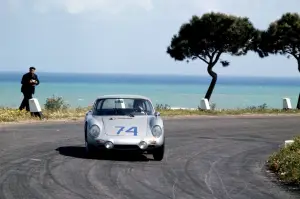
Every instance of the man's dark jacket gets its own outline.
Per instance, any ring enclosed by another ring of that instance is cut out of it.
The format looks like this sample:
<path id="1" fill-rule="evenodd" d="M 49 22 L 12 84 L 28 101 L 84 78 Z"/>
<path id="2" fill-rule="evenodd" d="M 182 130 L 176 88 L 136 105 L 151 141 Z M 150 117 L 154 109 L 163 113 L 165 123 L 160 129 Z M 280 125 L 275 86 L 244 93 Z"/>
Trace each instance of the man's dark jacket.
<path id="1" fill-rule="evenodd" d="M 35 80 L 38 82 L 34 85 L 38 85 L 40 83 L 37 75 L 35 74 L 31 74 L 30 72 L 25 74 L 24 74 L 21 81 L 22 86 L 21 88 L 21 92 L 23 93 L 34 94 L 35 92 L 35 87 L 31 82 L 30 84 L 30 80 Z"/>

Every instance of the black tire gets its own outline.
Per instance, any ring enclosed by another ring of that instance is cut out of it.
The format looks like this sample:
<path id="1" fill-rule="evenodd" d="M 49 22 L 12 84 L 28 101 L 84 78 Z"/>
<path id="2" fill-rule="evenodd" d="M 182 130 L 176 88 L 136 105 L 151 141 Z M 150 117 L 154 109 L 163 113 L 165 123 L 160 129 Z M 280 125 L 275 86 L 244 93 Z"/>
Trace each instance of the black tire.
<path id="1" fill-rule="evenodd" d="M 87 143 L 89 142 L 85 141 L 85 154 L 86 152 L 87 156 L 92 157 L 96 155 L 96 151 L 95 147 Z"/>
<path id="2" fill-rule="evenodd" d="M 87 123 L 85 121 L 84 130 L 84 135 L 85 137 L 84 138 L 86 143 L 87 139 Z"/>
<path id="3" fill-rule="evenodd" d="M 165 149 L 164 145 L 165 147 L 164 143 L 162 146 L 154 150 L 156 151 L 153 152 L 153 156 L 154 160 L 159 161 L 161 161 L 163 159 L 164 155 L 164 147 Z"/>
<path id="4" fill-rule="evenodd" d="M 85 152 L 88 157 L 95 157 L 95 154 L 96 156 L 98 150 L 97 149 L 97 148 L 92 145 L 88 143 L 87 138 L 87 124 L 86 122 L 84 126 L 85 142 Z"/>

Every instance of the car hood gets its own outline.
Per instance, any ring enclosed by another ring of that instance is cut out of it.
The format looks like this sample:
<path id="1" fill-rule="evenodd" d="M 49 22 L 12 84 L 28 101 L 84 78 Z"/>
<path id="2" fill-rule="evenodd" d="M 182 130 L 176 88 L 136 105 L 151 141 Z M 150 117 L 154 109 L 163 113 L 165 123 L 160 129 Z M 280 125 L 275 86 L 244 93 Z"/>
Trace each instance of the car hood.
<path id="1" fill-rule="evenodd" d="M 106 134 L 110 136 L 134 136 L 141 137 L 146 136 L 147 132 L 148 124 L 148 117 L 146 116 L 137 116 L 133 117 L 123 116 L 117 116 L 113 117 L 102 117 L 102 120 L 105 134 Z"/>

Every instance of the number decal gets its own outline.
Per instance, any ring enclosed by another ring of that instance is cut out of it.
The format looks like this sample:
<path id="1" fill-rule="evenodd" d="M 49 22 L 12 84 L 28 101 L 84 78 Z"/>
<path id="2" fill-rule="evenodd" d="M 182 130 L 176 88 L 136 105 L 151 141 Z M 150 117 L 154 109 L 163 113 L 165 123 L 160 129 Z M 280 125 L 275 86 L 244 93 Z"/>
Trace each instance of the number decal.
<path id="1" fill-rule="evenodd" d="M 120 133 L 125 131 L 127 133 L 133 133 L 135 137 L 136 135 L 137 137 L 138 131 L 138 130 L 136 126 L 131 127 L 126 130 L 123 130 L 126 128 L 123 126 L 115 126 L 115 127 L 120 129 L 116 132 L 118 136 Z"/>
<path id="2" fill-rule="evenodd" d="M 122 131 L 123 131 L 125 127 L 123 126 L 117 126 L 115 127 L 120 129 L 117 131 L 118 136 Z"/>
<path id="3" fill-rule="evenodd" d="M 137 136 L 138 131 L 137 133 L 137 127 L 132 127 L 125 131 L 125 132 L 129 133 L 133 133 L 135 137 L 136 136 Z"/>

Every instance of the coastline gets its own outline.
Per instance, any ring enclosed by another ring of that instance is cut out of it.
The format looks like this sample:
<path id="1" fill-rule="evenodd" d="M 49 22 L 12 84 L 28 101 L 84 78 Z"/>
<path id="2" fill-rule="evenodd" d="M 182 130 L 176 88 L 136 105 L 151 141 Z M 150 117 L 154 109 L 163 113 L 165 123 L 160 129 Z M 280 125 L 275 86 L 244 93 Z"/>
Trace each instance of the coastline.
<path id="1" fill-rule="evenodd" d="M 161 116 L 164 120 L 175 119 L 209 118 L 224 117 L 238 118 L 243 117 L 247 117 L 254 118 L 252 117 L 288 116 L 300 116 L 300 110 L 294 108 L 294 109 L 290 106 L 283 106 L 290 109 L 277 108 L 273 108 L 269 107 L 265 103 L 261 105 L 257 106 L 249 106 L 246 108 L 222 109 L 216 108 L 215 104 L 211 102 L 210 107 L 206 107 L 210 110 L 204 110 L 199 107 L 195 106 L 192 108 L 188 107 L 176 106 L 171 106 L 167 104 L 158 104 L 154 105 L 154 108 L 158 113 L 159 111 Z M 84 118 L 87 111 L 91 110 L 92 106 L 74 108 L 69 106 L 62 97 L 57 97 L 53 96 L 52 98 L 47 98 L 46 102 L 42 108 L 41 106 L 41 112 L 43 116 L 42 120 L 36 117 L 32 117 L 29 112 L 24 111 L 26 110 L 20 111 L 19 109 L 15 108 L 4 107 L 0 108 L 0 125 L 21 124 L 34 124 L 50 122 L 61 122 L 66 123 L 83 121 Z"/>
<path id="2" fill-rule="evenodd" d="M 38 72 L 41 83 L 36 89 L 36 93 L 33 97 L 37 98 L 42 106 L 46 100 L 54 95 L 62 97 L 72 108 L 81 107 L 85 107 L 91 105 L 96 97 L 100 95 L 125 93 L 126 94 L 139 94 L 147 96 L 152 100 L 154 104 L 168 104 L 172 106 L 177 106 L 193 108 L 198 106 L 201 99 L 205 94 L 211 80 L 209 75 L 186 75 L 134 74 L 93 74 L 55 73 L 48 73 Z M 293 106 L 297 104 L 300 83 L 300 79 L 296 78 L 282 77 L 257 77 L 223 76 L 218 77 L 218 82 L 211 98 L 210 102 L 216 105 L 217 108 L 229 109 L 242 108 L 246 108 L 249 106 L 258 106 L 264 103 L 273 108 L 282 108 L 282 98 L 290 98 Z M 20 74 L 16 73 L 2 74 L 0 71 L 0 89 L 4 94 L 5 98 L 0 98 L 0 106 L 14 108 L 18 108 L 23 98 L 20 88 Z"/>

